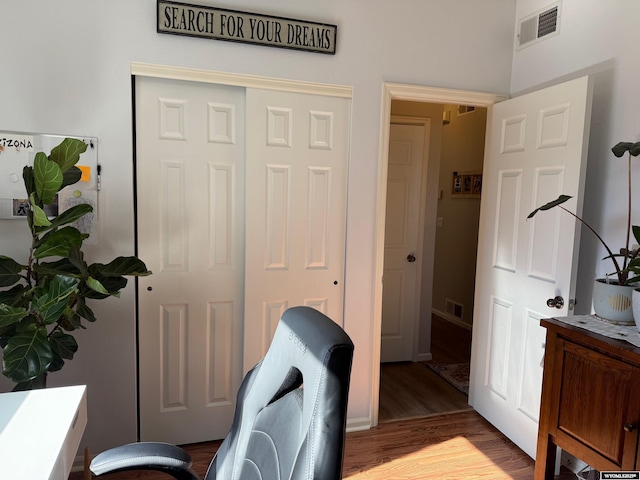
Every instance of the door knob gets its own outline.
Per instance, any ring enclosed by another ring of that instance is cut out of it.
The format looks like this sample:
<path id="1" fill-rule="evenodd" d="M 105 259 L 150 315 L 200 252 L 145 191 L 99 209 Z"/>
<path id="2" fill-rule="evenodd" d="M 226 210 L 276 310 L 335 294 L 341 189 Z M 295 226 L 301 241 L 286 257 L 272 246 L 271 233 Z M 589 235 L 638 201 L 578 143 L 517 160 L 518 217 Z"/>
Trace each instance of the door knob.
<path id="1" fill-rule="evenodd" d="M 411 263 L 416 261 L 416 258 L 414 254 L 412 253 L 407 256 L 407 261 Z"/>
<path id="2" fill-rule="evenodd" d="M 624 426 L 624 430 L 627 432 L 632 432 L 634 431 L 636 427 L 634 424 L 630 423 L 625 423 Z"/>
<path id="3" fill-rule="evenodd" d="M 564 300 L 562 296 L 557 296 L 554 298 L 548 299 L 546 303 L 549 308 L 555 308 L 559 309 L 563 308 L 564 304 Z"/>

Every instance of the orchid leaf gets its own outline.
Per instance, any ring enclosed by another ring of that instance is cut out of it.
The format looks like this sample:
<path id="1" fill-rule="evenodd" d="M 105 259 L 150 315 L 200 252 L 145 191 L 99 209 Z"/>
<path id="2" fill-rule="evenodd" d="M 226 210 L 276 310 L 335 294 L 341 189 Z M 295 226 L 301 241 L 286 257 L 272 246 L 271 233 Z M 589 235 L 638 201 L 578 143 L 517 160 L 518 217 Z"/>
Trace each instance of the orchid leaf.
<path id="1" fill-rule="evenodd" d="M 537 208 L 533 211 L 527 216 L 528 219 L 533 217 L 538 211 L 543 211 L 548 210 L 557 206 L 567 201 L 573 197 L 566 195 L 560 195 L 557 199 L 550 202 Z"/>
<path id="2" fill-rule="evenodd" d="M 627 151 L 632 156 L 638 156 L 640 153 L 640 142 L 633 143 L 629 142 L 620 142 L 613 147 L 612 146 L 612 151 L 616 157 L 622 157 Z"/>

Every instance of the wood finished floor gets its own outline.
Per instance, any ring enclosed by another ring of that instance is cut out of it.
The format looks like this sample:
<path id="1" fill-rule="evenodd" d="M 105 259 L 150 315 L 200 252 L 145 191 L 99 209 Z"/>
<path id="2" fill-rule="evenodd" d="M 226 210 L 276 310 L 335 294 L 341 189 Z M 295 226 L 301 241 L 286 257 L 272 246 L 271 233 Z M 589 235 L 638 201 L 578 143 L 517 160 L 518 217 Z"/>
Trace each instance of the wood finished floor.
<path id="1" fill-rule="evenodd" d="M 527 480 L 533 478 L 534 461 L 468 406 L 466 397 L 434 374 L 422 363 L 407 363 L 382 365 L 381 376 L 380 425 L 370 430 L 347 433 L 346 438 L 343 478 L 351 480 L 460 479 L 498 480 L 505 479 Z M 448 322 L 434 317 L 432 336 L 434 340 L 432 349 L 433 361 L 452 363 L 468 361 L 470 354 L 470 331 L 456 327 Z M 194 470 L 203 477 L 220 442 L 207 442 L 184 447 L 194 459 Z M 169 477 L 156 472 L 127 472 L 103 477 L 112 480 L 165 480 Z M 85 476 L 80 472 L 71 474 L 70 480 L 83 480 Z M 564 472 L 557 480 L 575 479 L 575 475 Z M 404 420 L 392 420 L 394 415 Z"/>
<path id="2" fill-rule="evenodd" d="M 387 423 L 366 431 L 347 433 L 343 469 L 343 479 L 356 480 L 404 480 L 408 479 L 439 480 L 457 479 L 500 480 L 504 479 L 529 480 L 533 478 L 534 461 L 513 444 L 474 411 L 456 413 Z M 219 441 L 185 446 L 194 461 L 194 470 L 203 478 L 210 461 L 219 445 Z M 167 480 L 166 476 L 156 472 L 125 472 L 103 477 L 112 480 Z M 83 473 L 73 473 L 69 480 L 83 480 Z M 576 476 L 565 474 L 557 479 L 567 480 Z"/>
<path id="3" fill-rule="evenodd" d="M 404 419 L 408 419 L 440 414 L 470 410 L 467 397 L 426 367 L 427 362 L 381 363 L 381 371 L 379 413 L 379 423 Z M 433 315 L 432 320 L 432 361 L 442 363 L 460 363 L 469 362 L 471 349 L 471 331 Z"/>

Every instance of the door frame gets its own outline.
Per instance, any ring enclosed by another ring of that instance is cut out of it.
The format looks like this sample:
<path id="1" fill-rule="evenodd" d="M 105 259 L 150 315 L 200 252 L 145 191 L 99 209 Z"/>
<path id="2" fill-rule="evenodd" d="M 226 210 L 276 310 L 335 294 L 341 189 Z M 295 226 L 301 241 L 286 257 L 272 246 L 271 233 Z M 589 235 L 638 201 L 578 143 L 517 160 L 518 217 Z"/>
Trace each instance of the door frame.
<path id="1" fill-rule="evenodd" d="M 284 91 L 294 93 L 304 93 L 331 96 L 351 99 L 353 95 L 353 87 L 349 86 L 290 80 L 252 75 L 230 73 L 173 66 L 157 65 L 132 62 L 130 66 L 130 76 L 144 76 L 168 79 L 244 87 Z"/>
<path id="2" fill-rule="evenodd" d="M 384 244 L 386 212 L 386 192 L 388 169 L 389 134 L 391 119 L 391 100 L 401 100 L 413 102 L 444 104 L 460 104 L 491 108 L 495 103 L 507 99 L 507 95 L 405 84 L 383 82 L 382 87 L 379 151 L 377 183 L 375 234 L 374 285 L 374 295 L 372 337 L 372 359 L 371 426 L 378 426 L 380 378 L 380 361 L 382 310 L 382 281 L 384 265 Z"/>

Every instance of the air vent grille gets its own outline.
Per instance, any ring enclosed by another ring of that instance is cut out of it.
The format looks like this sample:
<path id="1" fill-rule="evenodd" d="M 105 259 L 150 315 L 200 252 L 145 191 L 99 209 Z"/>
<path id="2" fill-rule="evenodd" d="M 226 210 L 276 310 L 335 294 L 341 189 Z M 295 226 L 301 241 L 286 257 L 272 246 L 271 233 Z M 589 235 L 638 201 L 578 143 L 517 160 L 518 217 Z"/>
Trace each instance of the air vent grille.
<path id="1" fill-rule="evenodd" d="M 559 9 L 560 1 L 519 21 L 518 49 L 523 48 L 532 44 L 536 43 L 545 37 L 558 33 L 559 23 Z"/>
<path id="2" fill-rule="evenodd" d="M 557 6 L 552 9 L 541 14 L 540 13 L 538 24 L 538 32 L 537 37 L 539 38 L 544 36 L 555 32 L 557 27 L 557 22 L 558 10 Z"/>

